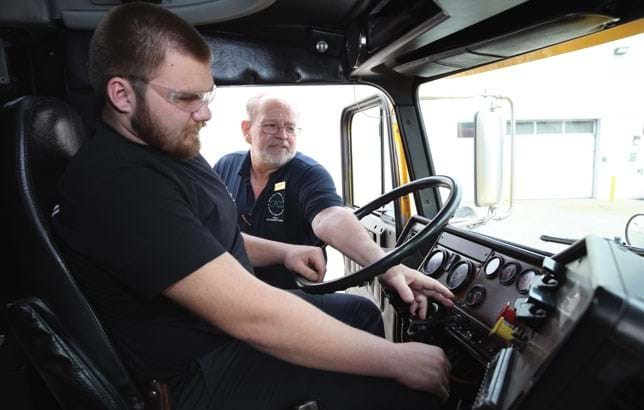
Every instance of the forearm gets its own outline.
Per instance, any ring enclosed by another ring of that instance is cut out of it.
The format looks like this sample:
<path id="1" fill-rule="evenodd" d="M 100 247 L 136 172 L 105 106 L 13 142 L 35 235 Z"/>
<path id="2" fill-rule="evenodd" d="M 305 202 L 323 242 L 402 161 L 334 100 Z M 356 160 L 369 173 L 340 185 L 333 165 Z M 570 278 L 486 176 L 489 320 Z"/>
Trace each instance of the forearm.
<path id="1" fill-rule="evenodd" d="M 165 290 L 167 296 L 191 310 L 216 327 L 236 338 L 245 341 L 258 349 L 291 363 L 319 369 L 382 377 L 395 377 L 397 347 L 389 341 L 352 328 L 332 318 L 298 297 L 282 290 L 268 286 L 248 273 L 229 255 L 224 254 Z"/>
<path id="2" fill-rule="evenodd" d="M 367 232 L 350 210 L 338 207 L 331 207 L 320 212 L 313 220 L 313 230 L 317 237 L 361 265 L 366 266 L 381 258 L 385 255 L 384 251 L 373 241 Z"/>
<path id="3" fill-rule="evenodd" d="M 281 359 L 297 365 L 325 370 L 379 377 L 394 377 L 393 371 L 396 367 L 396 345 L 386 340 L 348 326 L 331 317 L 294 295 L 280 291 L 281 295 L 272 299 L 268 309 L 264 310 L 265 316 L 252 325 L 254 329 L 247 332 L 249 336 L 246 341 L 258 349 Z"/>
<path id="4" fill-rule="evenodd" d="M 257 267 L 272 265 L 277 264 L 282 264 L 287 250 L 287 244 L 275 241 L 273 241 L 242 233 L 244 241 L 245 248 L 250 260 L 252 266 Z"/>

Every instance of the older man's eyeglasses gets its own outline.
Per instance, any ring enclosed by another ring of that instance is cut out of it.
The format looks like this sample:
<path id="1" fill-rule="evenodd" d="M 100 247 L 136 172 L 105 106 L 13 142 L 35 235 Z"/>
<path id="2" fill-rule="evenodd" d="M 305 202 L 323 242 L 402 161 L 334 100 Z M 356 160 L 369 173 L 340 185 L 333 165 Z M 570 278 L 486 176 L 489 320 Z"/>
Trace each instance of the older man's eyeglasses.
<path id="1" fill-rule="evenodd" d="M 273 135 L 278 134 L 281 129 L 283 129 L 287 135 L 292 136 L 296 136 L 300 133 L 301 129 L 293 124 L 288 124 L 280 125 L 279 123 L 275 122 L 268 121 L 260 124 L 253 124 L 261 128 L 262 132 L 266 134 Z"/>
<path id="2" fill-rule="evenodd" d="M 175 90 L 137 77 L 130 77 L 131 80 L 141 82 L 148 85 L 160 96 L 176 106 L 183 111 L 190 113 L 193 113 L 197 111 L 204 105 L 211 103 L 214 97 L 216 88 L 213 84 L 212 90 L 201 92 L 187 92 Z"/>

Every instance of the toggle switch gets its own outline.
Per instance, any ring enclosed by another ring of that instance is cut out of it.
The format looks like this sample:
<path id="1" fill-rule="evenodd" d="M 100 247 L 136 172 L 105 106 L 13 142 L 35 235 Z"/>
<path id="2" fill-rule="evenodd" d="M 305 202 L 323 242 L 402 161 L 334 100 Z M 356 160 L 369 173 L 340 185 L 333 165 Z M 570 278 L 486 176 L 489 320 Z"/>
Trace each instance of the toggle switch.
<path id="1" fill-rule="evenodd" d="M 490 335 L 495 335 L 508 343 L 512 342 L 514 338 L 513 335 L 513 328 L 510 323 L 507 322 L 503 317 L 499 317 L 499 318 L 494 326 L 490 331 Z"/>
<path id="2" fill-rule="evenodd" d="M 509 323 L 514 326 L 518 326 L 518 323 L 516 315 L 516 311 L 511 307 L 509 302 L 506 303 L 506 304 L 499 314 L 498 313 L 497 319 L 498 321 L 498 318 L 503 318 Z"/>

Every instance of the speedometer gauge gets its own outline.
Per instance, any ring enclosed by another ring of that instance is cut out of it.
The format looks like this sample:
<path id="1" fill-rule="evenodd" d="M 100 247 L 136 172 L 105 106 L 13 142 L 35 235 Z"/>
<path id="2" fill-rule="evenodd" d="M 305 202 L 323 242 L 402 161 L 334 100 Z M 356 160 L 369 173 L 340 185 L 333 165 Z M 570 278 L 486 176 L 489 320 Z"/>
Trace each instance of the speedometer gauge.
<path id="1" fill-rule="evenodd" d="M 422 270 L 428 275 L 435 277 L 439 277 L 443 273 L 443 269 L 445 265 L 448 258 L 447 252 L 443 250 L 436 250 L 430 255 L 425 264 Z"/>
<path id="2" fill-rule="evenodd" d="M 523 294 L 528 293 L 533 279 L 538 273 L 534 270 L 530 269 L 523 272 L 519 275 L 517 279 L 516 286 L 519 292 Z"/>
<path id="3" fill-rule="evenodd" d="M 471 262 L 467 261 L 462 261 L 458 263 L 451 269 L 446 281 L 447 287 L 451 290 L 457 290 L 461 288 L 466 285 L 469 281 L 472 275 L 473 268 Z"/>
<path id="4" fill-rule="evenodd" d="M 508 285 L 512 283 L 515 279 L 520 269 L 519 264 L 514 262 L 509 262 L 504 265 L 499 275 L 499 280 L 502 285 Z"/>

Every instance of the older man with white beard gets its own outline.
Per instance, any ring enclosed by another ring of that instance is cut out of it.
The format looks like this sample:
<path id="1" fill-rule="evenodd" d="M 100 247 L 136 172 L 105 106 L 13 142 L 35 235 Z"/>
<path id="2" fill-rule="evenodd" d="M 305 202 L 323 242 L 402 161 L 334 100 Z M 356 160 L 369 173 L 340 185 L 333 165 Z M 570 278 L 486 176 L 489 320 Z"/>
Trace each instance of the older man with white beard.
<path id="1" fill-rule="evenodd" d="M 299 132 L 297 111 L 287 100 L 270 95 L 259 95 L 251 98 L 246 105 L 247 117 L 241 124 L 242 133 L 250 148 L 249 152 L 238 152 L 229 154 L 220 159 L 215 166 L 215 170 L 223 179 L 236 202 L 238 210 L 240 227 L 244 233 L 276 241 L 305 245 L 319 245 L 322 240 L 365 267 L 384 256 L 384 251 L 372 241 L 357 219 L 350 210 L 344 207 L 329 173 L 315 160 L 296 151 L 296 142 Z M 452 294 L 437 281 L 403 265 L 397 265 L 380 275 L 379 279 L 384 286 L 395 289 L 402 299 L 410 304 L 410 310 L 424 316 L 427 305 L 426 295 L 431 295 L 447 305 L 452 305 L 448 298 Z M 259 278 L 275 286 L 283 288 L 296 288 L 295 274 L 286 270 L 283 266 L 273 266 L 255 270 Z M 323 273 L 308 275 L 307 279 L 320 281 L 324 278 Z"/>

